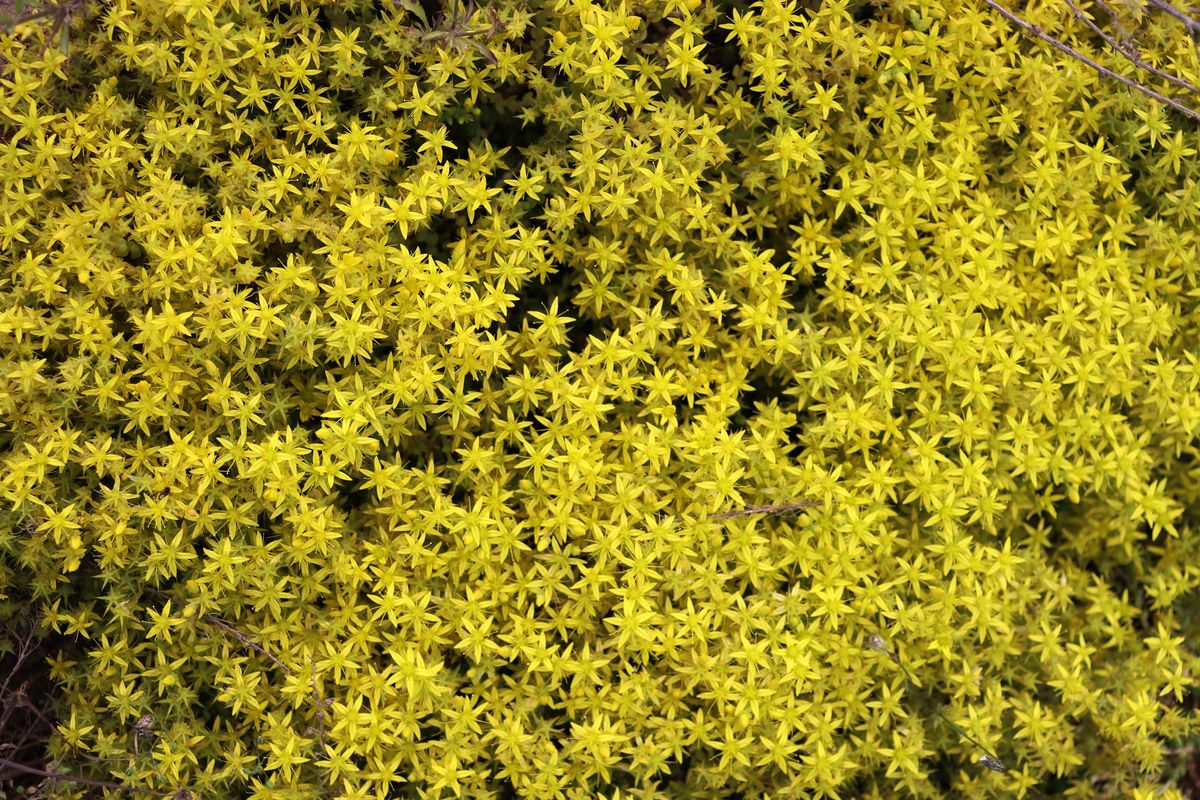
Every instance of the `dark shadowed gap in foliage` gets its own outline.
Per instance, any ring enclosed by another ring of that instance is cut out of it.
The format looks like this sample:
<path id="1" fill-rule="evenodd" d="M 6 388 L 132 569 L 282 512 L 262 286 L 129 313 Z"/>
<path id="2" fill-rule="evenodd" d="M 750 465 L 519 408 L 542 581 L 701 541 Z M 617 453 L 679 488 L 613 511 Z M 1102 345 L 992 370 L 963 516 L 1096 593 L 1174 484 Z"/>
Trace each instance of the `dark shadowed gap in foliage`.
<path id="1" fill-rule="evenodd" d="M 34 349 L 31 355 L 35 359 L 39 359 L 44 360 L 49 368 L 58 366 L 66 355 L 70 352 L 64 344 L 60 342 L 55 342 Z"/>
<path id="2" fill-rule="evenodd" d="M 673 32 L 678 29 L 678 23 L 673 19 L 664 18 L 660 19 L 648 19 L 646 33 L 641 47 L 649 49 L 662 44 L 668 40 Z"/>
<path id="3" fill-rule="evenodd" d="M 323 407 L 314 409 L 317 386 L 321 379 L 319 363 L 317 367 L 312 368 L 297 366 L 285 375 L 286 391 L 294 401 L 285 417 L 286 424 L 293 429 L 306 431 L 310 434 L 309 443 L 317 441 L 316 434 L 322 425 L 321 411 Z"/>
<path id="4" fill-rule="evenodd" d="M 682 759 L 678 759 L 672 758 L 665 762 L 669 769 L 663 781 L 668 785 L 673 785 L 687 782 L 688 775 L 692 762 L 692 756 L 690 751 L 684 751 Z"/>
<path id="5" fill-rule="evenodd" d="M 432 469 L 437 475 L 445 475 L 454 471 L 460 463 L 460 456 L 454 452 L 456 446 L 453 435 L 439 431 L 439 425 L 449 425 L 448 419 L 440 413 L 430 412 L 426 406 L 426 421 L 424 431 L 416 422 L 412 423 L 412 433 L 402 441 L 395 451 L 391 448 L 380 452 L 381 463 L 385 457 L 390 458 L 393 452 L 422 454 L 418 460 L 403 459 L 406 466 L 419 470 Z M 456 503 L 467 503 L 466 487 L 452 483 L 448 486 L 440 490 Z M 479 391 L 479 379 L 469 379 L 464 386 L 464 392 Z"/>
<path id="6" fill-rule="evenodd" d="M 452 253 L 453 244 L 462 238 L 463 226 L 469 224 L 465 216 L 447 212 L 432 217 L 424 228 L 412 232 L 405 243 L 411 249 L 415 248 L 436 261 L 445 262 L 449 260 Z"/>
<path id="7" fill-rule="evenodd" d="M 636 780 L 635 776 L 625 769 L 618 767 L 610 770 L 607 782 L 598 774 L 591 778 L 592 785 L 591 790 L 595 793 L 594 796 L 609 797 L 615 796 L 617 792 L 625 793 L 634 787 Z"/>
<path id="8" fill-rule="evenodd" d="M 37 635 L 35 615 L 25 610 L 33 607 L 32 597 L 10 590 L 18 611 L 3 621 L 0 633 L 16 652 L 0 655 L 0 685 L 8 684 L 0 698 L 0 744 L 6 745 L 0 754 L 11 761 L 38 769 L 47 769 L 48 745 L 54 733 L 53 726 L 58 723 L 49 713 L 59 691 L 51 678 L 47 659 L 60 650 L 72 650 L 68 637 L 54 633 L 44 636 Z M 0 768 L 0 797 L 15 797 L 24 791 L 43 782 L 43 778 Z M 71 652 L 68 657 L 81 657 L 80 653 Z"/>
<path id="9" fill-rule="evenodd" d="M 47 744 L 57 736 L 52 709 L 61 693 L 51 677 L 48 659 L 58 656 L 79 663 L 87 663 L 87 642 L 80 637 L 39 629 L 34 597 L 23 580 L 29 573 L 19 568 L 10 573 L 10 583 L 6 589 L 9 598 L 0 604 L 4 618 L 0 625 L 0 636 L 15 652 L 0 655 L 0 743 L 7 746 L 0 754 L 11 761 L 36 769 L 51 770 Z M 84 556 L 69 585 L 59 590 L 66 607 L 91 609 L 111 587 L 99 579 L 99 567 L 93 552 Z M 39 785 L 43 778 L 0 769 L 0 797 L 8 797 L 21 787 Z M 82 763 L 76 767 L 62 769 L 76 774 L 92 772 L 93 765 Z"/>
<path id="10" fill-rule="evenodd" d="M 93 497 L 100 499 L 103 495 L 103 490 L 107 489 L 111 491 L 115 485 L 115 477 L 111 472 L 96 479 L 98 485 L 93 492 Z M 114 437 L 118 449 L 123 444 L 120 438 Z M 92 552 L 91 548 L 88 549 L 89 556 Z"/>
<path id="11" fill-rule="evenodd" d="M 587 345 L 590 337 L 595 336 L 603 339 L 603 333 L 597 320 L 589 317 L 579 316 L 569 326 L 566 334 L 568 351 L 573 354 L 581 354 Z M 559 308 L 562 308 L 561 302 Z"/>
<path id="12" fill-rule="evenodd" d="M 686 397 L 672 397 L 671 404 L 674 410 L 674 418 L 679 425 L 684 426 L 691 422 L 696 410 L 696 405 L 693 401 L 690 405 Z"/>
<path id="13" fill-rule="evenodd" d="M 845 241 L 853 229 L 861 223 L 861 218 L 858 212 L 853 208 L 847 205 L 830 228 L 830 235 L 835 238 Z"/>
<path id="14" fill-rule="evenodd" d="M 255 260 L 257 264 L 261 265 L 264 277 L 269 274 L 271 269 L 285 266 L 289 256 L 298 256 L 310 251 L 313 247 L 307 246 L 303 240 L 310 235 L 306 234 L 301 240 L 285 241 L 277 234 L 269 233 L 265 242 L 260 248 L 259 253 Z M 238 288 L 248 288 L 252 290 L 251 300 L 256 301 L 258 289 L 257 284 L 240 284 Z"/>
<path id="15" fill-rule="evenodd" d="M 234 285 L 234 292 L 242 295 L 246 303 L 254 305 L 258 303 L 260 287 L 256 281 L 252 283 L 242 283 Z"/>
<path id="16" fill-rule="evenodd" d="M 1039 791 L 1032 796 L 1053 797 L 1059 797 L 1064 796 L 1064 793 L 1073 788 L 1074 784 L 1065 776 L 1057 776 L 1050 774 L 1043 778 L 1038 787 Z"/>
<path id="17" fill-rule="evenodd" d="M 365 110 L 359 94 L 357 91 L 351 88 L 343 88 L 333 92 L 331 97 L 334 108 L 344 113 L 351 115 L 353 119 L 360 119 Z"/>
<path id="18" fill-rule="evenodd" d="M 512 158 L 519 155 L 526 149 L 534 146 L 544 140 L 547 130 L 544 117 L 539 113 L 530 122 L 516 115 L 529 104 L 528 93 L 522 94 L 520 88 L 528 88 L 519 84 L 507 92 L 501 87 L 502 96 L 495 101 L 494 106 L 501 119 L 489 132 L 489 138 L 497 148 L 507 146 L 512 149 L 508 157 Z"/>
<path id="19" fill-rule="evenodd" d="M 189 707 L 201 711 L 198 715 L 210 722 L 225 716 L 222 712 L 224 706 L 219 697 L 221 693 L 214 682 L 199 681 L 189 687 L 195 694 L 195 698 Z M 210 628 L 206 633 L 213 637 L 225 635 L 221 632 Z"/>
<path id="20" fill-rule="evenodd" d="M 136 333 L 130 321 L 128 311 L 122 303 L 113 301 L 111 306 L 107 309 L 101 309 L 101 313 L 106 314 L 110 323 L 113 335 L 122 335 L 128 338 Z"/>
<path id="21" fill-rule="evenodd" d="M 788 568 L 786 575 L 781 575 L 777 581 L 774 590 L 781 594 L 787 595 L 798 587 L 802 590 L 807 591 L 811 591 L 813 585 L 813 581 L 812 577 L 806 577 L 797 573 L 797 567 L 794 565 Z M 795 512 L 792 517 L 803 512 Z M 820 511 L 820 509 L 814 509 L 814 511 Z"/>
<path id="22" fill-rule="evenodd" d="M 376 495 L 373 489 L 359 487 L 358 481 L 343 481 L 334 484 L 331 494 L 334 506 L 339 510 L 349 515 L 356 511 L 368 510 L 374 504 Z"/>
<path id="23" fill-rule="evenodd" d="M 1157 613 L 1152 610 L 1151 600 L 1147 595 L 1145 584 L 1138 580 L 1130 564 L 1123 564 L 1104 570 L 1107 581 L 1118 594 L 1127 593 L 1129 603 L 1142 612 L 1130 620 L 1138 636 L 1152 636 L 1157 630 Z"/>
<path id="24" fill-rule="evenodd" d="M 210 195 L 216 191 L 217 187 L 216 183 L 204 173 L 202 165 L 193 157 L 185 155 L 177 160 L 171 170 L 171 177 L 186 186 L 203 192 Z"/>
<path id="25" fill-rule="evenodd" d="M 557 708 L 547 702 L 538 705 L 534 711 L 533 717 L 546 723 L 550 730 L 564 736 L 570 731 L 572 719 L 564 707 Z"/>
<path id="26" fill-rule="evenodd" d="M 396 352 L 395 342 L 388 340 L 382 340 L 374 346 L 369 363 L 376 365 L 384 363 L 389 356 L 394 356 Z"/>
<path id="27" fill-rule="evenodd" d="M 417 4 L 421 7 L 426 19 L 432 26 L 436 23 L 438 18 L 447 8 L 450 4 L 450 0 L 417 0 Z M 384 3 L 390 2 L 394 5 L 397 5 L 396 0 L 383 0 Z"/>
<path id="28" fill-rule="evenodd" d="M 797 445 L 808 426 L 812 423 L 814 416 L 812 412 L 798 412 L 796 422 L 786 429 L 784 435 L 784 441 L 791 445 Z"/>
<path id="29" fill-rule="evenodd" d="M 815 308 L 817 301 L 824 292 L 827 285 L 827 270 L 819 265 L 814 270 L 812 277 L 798 278 L 789 282 L 784 293 L 784 298 L 791 303 L 794 309 L 802 310 L 811 308 Z M 784 245 L 785 249 L 790 246 L 786 243 L 778 242 Z M 795 270 L 791 270 L 795 278 Z M 765 246 L 774 246 L 770 243 Z M 776 252 L 780 252 L 777 247 Z"/>
<path id="30" fill-rule="evenodd" d="M 141 609 L 162 609 L 168 597 L 179 598 L 173 601 L 176 608 L 183 606 L 183 601 L 187 598 L 186 585 L 181 583 L 177 574 L 165 579 L 156 577 L 162 583 L 155 583 L 151 581 L 146 582 L 139 601 Z M 179 591 L 182 586 L 183 591 Z"/>
<path id="31" fill-rule="evenodd" d="M 140 73 L 126 68 L 117 73 L 117 91 L 120 96 L 131 100 L 136 108 L 145 110 L 152 93 L 151 83 Z"/>
<path id="32" fill-rule="evenodd" d="M 547 196 L 543 194 L 537 199 L 525 197 L 517 204 L 518 212 L 516 216 L 522 226 L 528 229 L 539 227 L 537 220 L 544 219 L 546 211 L 546 204 Z M 546 280 L 553 280 L 553 274 L 546 276 Z M 519 167 L 511 173 L 515 175 L 519 173 Z"/>
<path id="33" fill-rule="evenodd" d="M 1184 797 L 1188 800 L 1200 800 L 1200 751 L 1194 751 L 1183 767 L 1184 774 L 1179 785 Z"/>
<path id="34" fill-rule="evenodd" d="M 572 86 L 571 79 L 566 76 L 558 67 L 543 63 L 538 63 L 538 69 L 540 74 L 543 79 L 552 85 L 558 88 L 567 89 Z M 561 132 L 561 125 L 557 128 Z"/>
<path id="35" fill-rule="evenodd" d="M 463 157 L 471 145 L 488 141 L 496 151 L 509 146 L 512 150 L 507 157 L 511 159 L 522 150 L 542 142 L 546 133 L 546 125 L 540 115 L 531 123 L 525 123 L 518 113 L 524 106 L 521 89 L 527 87 L 520 84 L 498 87 L 497 95 L 488 98 L 489 102 L 476 106 L 479 114 L 473 118 L 464 117 L 466 112 L 458 107 L 448 109 L 445 117 L 439 120 L 448 130 L 447 140 L 457 148 L 449 152 L 448 158 Z"/>
<path id="36" fill-rule="evenodd" d="M 852 16 L 855 22 L 860 23 L 864 23 L 878 20 L 882 15 L 883 10 L 881 5 L 870 2 L 863 2 L 858 8 L 853 11 Z"/>
<path id="37" fill-rule="evenodd" d="M 410 179 L 410 171 L 419 161 L 418 147 L 424 142 L 419 134 L 409 138 L 399 147 L 398 158 L 392 165 L 388 175 L 394 183 L 399 184 Z M 395 235 L 400 236 L 399 229 Z M 446 151 L 451 154 L 455 151 Z"/>
<path id="38" fill-rule="evenodd" d="M 1066 498 L 1060 498 L 1053 503 L 1053 511 L 1040 511 L 1027 515 L 1022 526 L 1014 533 L 1014 543 L 1024 544 L 1028 540 L 1033 540 L 1042 534 L 1034 532 L 1045 531 L 1043 545 L 1047 550 L 1067 552 L 1077 552 L 1071 547 L 1064 529 L 1065 516 L 1070 514 L 1073 506 Z"/>
<path id="39" fill-rule="evenodd" d="M 441 656 L 444 671 L 457 676 L 465 676 L 474 665 L 465 653 L 456 649 L 451 648 L 444 651 Z"/>
<path id="40" fill-rule="evenodd" d="M 383 16 L 383 5 L 394 6 L 393 0 L 382 0 L 384 2 L 364 3 L 359 0 L 352 2 L 330 3 L 321 5 L 317 19 L 318 24 L 325 33 L 332 33 L 337 30 L 345 30 L 369 24 L 374 18 Z"/>
<path id="41" fill-rule="evenodd" d="M 962 764 L 956 760 L 948 758 L 945 754 L 939 754 L 929 759 L 927 775 L 931 785 L 945 796 L 952 796 L 954 776 L 961 768 Z"/>
<path id="42" fill-rule="evenodd" d="M 748 375 L 745 382 L 752 387 L 749 391 L 743 391 L 740 396 L 741 404 L 739 410 L 729 420 L 730 431 L 747 431 L 751 420 L 765 409 L 772 400 L 780 404 L 786 399 L 784 392 L 794 384 L 788 374 L 764 369 Z"/>
<path id="43" fill-rule="evenodd" d="M 1185 798 L 1189 800 L 1200 800 L 1200 750 L 1196 747 L 1200 742 L 1194 734 L 1169 743 L 1164 765 L 1159 774 L 1175 782 Z M 1180 700 L 1176 700 L 1172 693 L 1160 698 L 1160 702 L 1169 709 L 1174 709 L 1179 713 L 1187 717 L 1194 717 L 1200 708 L 1200 696 L 1194 690 L 1186 690 Z M 1078 783 L 1082 776 L 1077 775 L 1074 782 Z"/>
<path id="44" fill-rule="evenodd" d="M 557 314 L 573 318 L 567 325 L 567 353 L 581 353 L 591 335 L 603 335 L 596 320 L 584 315 L 574 306 L 572 299 L 578 288 L 563 280 L 563 275 L 551 274 L 542 282 L 528 281 L 516 292 L 517 298 L 509 307 L 502 329 L 520 332 L 523 321 L 528 321 L 530 329 L 536 329 L 541 323 L 537 318 L 530 316 L 531 312 L 545 313 L 557 299 Z"/>
<path id="45" fill-rule="evenodd" d="M 854 798 L 867 796 L 871 780 L 874 776 L 871 773 L 863 771 L 856 774 L 845 783 L 839 785 L 838 790 L 839 794 L 843 797 Z"/>
<path id="46" fill-rule="evenodd" d="M 277 529 L 276 525 L 274 525 L 270 513 L 264 509 L 259 511 L 256 518 L 256 525 L 258 530 L 262 532 L 264 541 L 273 541 L 281 538 Z"/>
<path id="47" fill-rule="evenodd" d="M 741 64 L 742 56 L 740 49 L 736 40 L 725 41 L 729 31 L 718 27 L 723 20 L 721 19 L 705 30 L 703 40 L 704 46 L 700 56 L 701 60 L 720 74 L 723 84 L 732 82 L 735 69 Z"/>

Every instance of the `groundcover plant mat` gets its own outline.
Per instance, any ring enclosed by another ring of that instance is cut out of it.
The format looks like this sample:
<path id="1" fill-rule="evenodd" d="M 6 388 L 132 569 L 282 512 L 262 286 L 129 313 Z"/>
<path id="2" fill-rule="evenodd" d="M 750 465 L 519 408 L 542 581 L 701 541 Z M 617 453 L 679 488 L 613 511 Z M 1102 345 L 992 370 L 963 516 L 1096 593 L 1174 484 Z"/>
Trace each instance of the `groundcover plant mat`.
<path id="1" fill-rule="evenodd" d="M 126 0 L 0 4 L 0 636 L 0 794 L 48 798 L 698 798 L 1182 798 L 1194 778 L 1198 539 L 1200 133 L 1189 109 L 1200 74 L 1188 8 L 1048 2 L 998 8 L 998 2 L 582 2 L 291 2 Z"/>

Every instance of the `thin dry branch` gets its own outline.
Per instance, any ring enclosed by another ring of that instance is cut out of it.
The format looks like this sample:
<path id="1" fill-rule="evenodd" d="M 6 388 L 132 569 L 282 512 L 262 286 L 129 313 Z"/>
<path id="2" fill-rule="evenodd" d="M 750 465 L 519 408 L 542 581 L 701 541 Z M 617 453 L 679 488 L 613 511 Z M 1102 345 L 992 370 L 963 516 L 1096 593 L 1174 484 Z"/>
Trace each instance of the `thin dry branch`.
<path id="1" fill-rule="evenodd" d="M 1110 21 L 1117 29 L 1120 35 L 1122 41 L 1132 42 L 1132 35 L 1124 26 L 1121 22 L 1118 12 L 1104 0 L 1095 0 L 1096 3 L 1109 15 Z"/>
<path id="2" fill-rule="evenodd" d="M 1088 18 L 1078 6 L 1071 0 L 1065 0 L 1075 16 L 1123 56 L 1132 62 L 1135 66 L 1158 76 L 1195 94 L 1200 94 L 1200 90 L 1188 81 L 1159 69 L 1144 61 L 1130 40 L 1123 42 L 1118 41 Z"/>
<path id="3" fill-rule="evenodd" d="M 748 517 L 757 513 L 763 513 L 763 515 L 774 515 L 774 513 L 787 513 L 793 511 L 801 511 L 825 505 L 822 500 L 789 500 L 784 503 L 746 506 L 742 509 L 734 509 L 713 513 L 696 521 L 676 517 L 676 530 L 687 524 L 695 524 L 699 522 L 714 522 L 723 519 L 735 519 L 739 517 Z"/>
<path id="4" fill-rule="evenodd" d="M 983 0 L 986 4 L 1026 32 L 1075 59 L 1089 66 L 1102 75 L 1112 78 L 1141 93 L 1174 108 L 1192 119 L 1200 121 L 1200 113 L 1177 100 L 1154 90 L 1134 80 L 1125 77 L 1102 65 L 1046 32 L 1040 27 L 1025 20 L 993 0 Z"/>
<path id="5" fill-rule="evenodd" d="M 327 724 L 331 721 L 329 711 L 333 704 L 332 700 L 322 696 L 318 691 L 316 665 L 310 660 L 311 673 L 309 697 L 312 701 L 316 711 L 317 724 L 306 729 L 305 736 L 315 734 L 319 755 L 327 756 L 327 749 L 325 737 Z M 212 613 L 204 613 L 200 619 L 234 638 L 244 646 L 256 652 L 276 665 L 286 676 L 293 675 L 293 670 L 254 639 L 242 632 L 226 620 Z M 144 589 L 164 599 L 170 599 L 169 595 L 153 587 L 143 586 Z M 339 781 L 333 789 L 339 793 L 343 782 Z"/>
<path id="6" fill-rule="evenodd" d="M 6 673 L 0 681 L 0 751 L 4 764 L 0 764 L 0 781 L 10 780 L 13 772 L 26 772 L 22 756 L 29 751 L 31 756 L 42 752 L 44 743 L 54 730 L 53 724 L 29 698 L 27 692 L 33 679 L 28 676 L 29 662 L 40 646 L 35 640 L 35 622 L 27 610 L 24 614 L 26 625 L 4 626 L 0 634 L 13 647 L 3 660 L 8 664 Z"/>
<path id="7" fill-rule="evenodd" d="M 293 671 L 289 667 L 258 643 L 221 618 L 209 613 L 200 618 L 232 636 L 244 645 L 252 649 L 271 661 L 286 675 L 291 675 Z M 325 745 L 324 734 L 329 710 L 333 701 L 320 695 L 317 686 L 315 663 L 310 662 L 312 673 L 310 684 L 311 690 L 309 696 L 313 701 L 317 717 L 317 726 L 311 729 L 317 736 L 320 749 L 324 751 Z"/>
<path id="8" fill-rule="evenodd" d="M 164 793 L 144 788 L 126 786 L 115 783 L 67 775 L 34 767 L 0 757 L 0 766 L 22 773 L 55 781 L 59 781 L 97 788 L 102 788 L 129 793 L 153 794 L 165 797 L 174 797 L 176 792 Z"/>
<path id="9" fill-rule="evenodd" d="M 292 670 L 278 658 L 273 655 L 257 642 L 239 630 L 226 620 L 212 613 L 205 613 L 199 618 L 228 634 L 247 647 L 258 653 L 272 662 L 286 675 L 290 675 Z M 170 595 L 158 589 L 148 586 L 142 586 L 143 589 L 165 600 L 173 599 Z"/>
<path id="10" fill-rule="evenodd" d="M 84 10 L 86 6 L 85 0 L 64 0 L 12 16 L 8 13 L 14 9 L 14 4 L 10 1 L 0 3 L 0 28 L 14 29 L 27 23 L 43 20 L 51 20 L 51 28 L 45 39 L 46 44 L 50 42 L 62 31 L 64 25 L 69 25 L 72 16 Z"/>
<path id="11" fill-rule="evenodd" d="M 1193 50 L 1198 60 L 1200 60 L 1200 21 L 1181 12 L 1162 0 L 1148 0 L 1148 5 L 1164 12 L 1174 17 L 1187 27 L 1193 44 Z M 1197 13 L 1196 8 L 1191 8 L 1192 13 Z"/>
<path id="12" fill-rule="evenodd" d="M 823 506 L 823 502 L 819 500 L 798 500 L 774 504 L 753 505 L 742 508 L 728 510 L 705 516 L 696 522 L 716 521 L 758 514 L 779 514 L 802 510 L 809 508 Z M 690 522 L 676 518 L 677 522 L 675 526 L 676 530 Z"/>
<path id="13" fill-rule="evenodd" d="M 136 794 L 147 794 L 165 797 L 178 797 L 178 792 L 166 793 L 145 788 L 127 786 L 109 781 L 76 776 L 29 764 L 19 759 L 29 746 L 39 745 L 38 750 L 44 750 L 45 738 L 53 733 L 55 726 L 26 693 L 31 681 L 19 677 L 40 646 L 35 639 L 35 623 L 28 611 L 24 616 L 28 624 L 24 631 L 12 626 L 5 626 L 2 631 L 6 639 L 14 645 L 10 666 L 0 682 L 0 735 L 11 736 L 11 740 L 0 744 L 0 781 L 9 782 L 16 773 L 51 781 Z M 30 712 L 33 718 L 14 718 L 14 714 L 19 710 Z M 13 735 L 14 729 L 19 731 L 19 736 Z"/>
<path id="14" fill-rule="evenodd" d="M 491 24 L 474 30 L 467 27 L 476 16 L 475 0 L 467 0 L 461 12 L 457 2 L 452 2 L 448 13 L 444 10 L 434 19 L 433 24 L 406 28 L 406 32 L 417 37 L 425 45 L 443 42 L 460 52 L 464 52 L 467 47 L 473 48 L 480 53 L 494 66 L 498 65 L 498 59 L 482 42 L 490 39 L 507 28 L 507 23 L 502 21 L 494 8 L 485 9 Z M 414 12 L 424 21 L 425 16 L 419 5 L 411 0 L 396 0 L 396 4 Z"/>
<path id="15" fill-rule="evenodd" d="M 275 664 L 286 675 L 290 675 L 292 671 L 280 660 L 255 641 L 241 632 L 223 619 L 212 614 L 208 613 L 203 615 L 201 619 L 231 635 L 245 646 L 255 651 Z"/>
<path id="16" fill-rule="evenodd" d="M 938 708 L 934 707 L 933 712 L 960 735 L 982 750 L 984 754 L 978 762 L 990 771 L 999 772 L 1008 772 L 1008 767 L 988 748 L 955 723 Z M 869 648 L 888 657 L 901 669 L 910 691 L 915 692 L 917 684 L 913 676 L 898 654 L 879 633 L 870 633 L 867 644 Z"/>
<path id="17" fill-rule="evenodd" d="M 1200 34 L 1200 22 L 1190 17 L 1162 0 L 1147 0 L 1148 5 L 1172 16 L 1181 22 L 1192 31 Z"/>
<path id="18" fill-rule="evenodd" d="M 817 500 L 807 500 L 805 501 L 797 501 L 771 505 L 763 505 L 751 506 L 741 509 L 730 510 L 707 516 L 705 520 L 720 520 L 756 514 L 776 514 L 822 506 L 824 502 Z"/>

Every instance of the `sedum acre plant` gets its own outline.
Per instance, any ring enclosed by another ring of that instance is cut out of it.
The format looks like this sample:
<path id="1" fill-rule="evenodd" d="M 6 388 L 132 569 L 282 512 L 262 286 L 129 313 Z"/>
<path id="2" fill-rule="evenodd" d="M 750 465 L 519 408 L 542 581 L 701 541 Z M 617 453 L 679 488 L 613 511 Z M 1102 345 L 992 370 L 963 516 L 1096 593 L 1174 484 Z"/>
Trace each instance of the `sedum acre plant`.
<path id="1" fill-rule="evenodd" d="M 1024 36 L 982 3 L 959 1 L 492 0 L 485 4 L 310 0 L 109 0 L 73 17 L 68 55 L 34 22 L 0 35 L 0 585 L 6 613 L 34 609 L 42 636 L 53 636 L 54 733 L 42 771 L 93 780 L 46 782 L 45 797 L 308 798 L 1175 798 L 1168 753 L 1198 732 L 1188 702 L 1198 664 L 1200 336 L 1200 140 L 1195 123 Z M 1174 17 L 1160 18 L 1162 52 L 1194 84 L 1200 68 Z M 1060 31 L 1071 10 L 1032 2 L 1023 18 Z"/>

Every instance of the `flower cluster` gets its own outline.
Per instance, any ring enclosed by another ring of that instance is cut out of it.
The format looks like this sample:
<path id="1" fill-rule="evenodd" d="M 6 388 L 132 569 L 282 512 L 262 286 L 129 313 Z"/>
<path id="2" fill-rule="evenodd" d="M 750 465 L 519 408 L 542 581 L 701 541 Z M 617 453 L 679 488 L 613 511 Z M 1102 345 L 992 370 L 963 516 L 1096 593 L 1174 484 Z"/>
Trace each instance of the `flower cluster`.
<path id="1" fill-rule="evenodd" d="M 495 798 L 1180 796 L 1159 780 L 1168 744 L 1196 732 L 1183 700 L 1198 664 L 1200 380 L 1200 135 L 1194 125 L 1023 38 L 976 3 L 943 0 L 724 3 L 713 0 L 496 0 L 485 5 L 319 0 L 110 0 L 74 29 L 70 55 L 0 35 L 0 380 L 0 592 L 73 642 L 50 665 L 62 692 L 55 763 L 123 785 L 208 798 Z"/>

